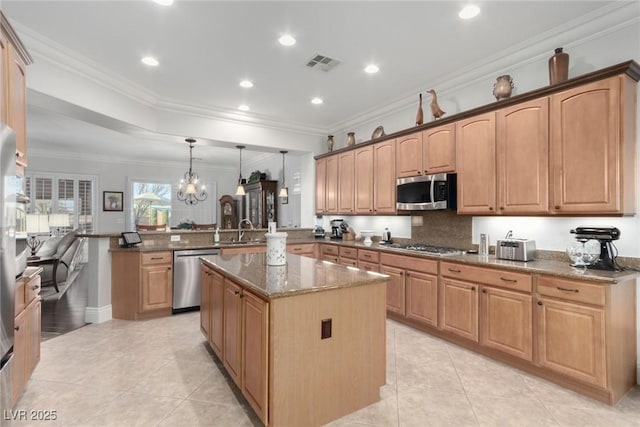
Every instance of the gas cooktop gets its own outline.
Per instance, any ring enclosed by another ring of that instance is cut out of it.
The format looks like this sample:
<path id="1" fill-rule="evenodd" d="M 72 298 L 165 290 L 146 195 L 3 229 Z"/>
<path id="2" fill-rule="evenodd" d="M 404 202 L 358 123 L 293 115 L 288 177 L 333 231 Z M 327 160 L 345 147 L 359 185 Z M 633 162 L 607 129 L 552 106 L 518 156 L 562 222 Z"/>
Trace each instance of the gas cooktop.
<path id="1" fill-rule="evenodd" d="M 408 244 L 392 244 L 388 247 L 403 249 L 413 251 L 422 252 L 430 254 L 443 256 L 452 255 L 450 256 L 459 255 L 463 255 L 465 252 L 461 250 L 453 248 L 445 247 L 441 247 L 435 246 L 419 243 L 412 243 Z"/>

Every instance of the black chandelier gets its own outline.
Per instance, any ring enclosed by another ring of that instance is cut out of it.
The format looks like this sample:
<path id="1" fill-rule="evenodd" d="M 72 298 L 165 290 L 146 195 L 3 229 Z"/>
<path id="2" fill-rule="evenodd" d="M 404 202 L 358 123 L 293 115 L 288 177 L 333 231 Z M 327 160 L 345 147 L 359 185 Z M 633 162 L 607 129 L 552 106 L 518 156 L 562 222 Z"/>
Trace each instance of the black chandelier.
<path id="1" fill-rule="evenodd" d="M 207 197 L 207 193 L 205 190 L 205 185 L 200 182 L 198 174 L 192 170 L 192 162 L 193 158 L 192 154 L 193 146 L 196 140 L 192 138 L 188 138 L 185 140 L 189 145 L 190 150 L 189 161 L 189 170 L 184 175 L 183 179 L 181 179 L 177 195 L 177 199 L 184 202 L 188 205 L 195 205 L 200 201 L 204 201 Z"/>

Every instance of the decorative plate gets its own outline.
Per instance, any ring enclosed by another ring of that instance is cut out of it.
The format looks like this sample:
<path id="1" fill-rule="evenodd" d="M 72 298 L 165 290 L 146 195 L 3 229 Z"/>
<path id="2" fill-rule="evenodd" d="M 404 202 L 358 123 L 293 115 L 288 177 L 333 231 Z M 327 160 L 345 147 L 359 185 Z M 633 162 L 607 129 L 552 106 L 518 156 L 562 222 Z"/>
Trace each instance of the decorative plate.
<path id="1" fill-rule="evenodd" d="M 385 134 L 383 126 L 378 126 L 373 132 L 371 138 L 374 139 L 379 138 L 383 136 L 385 136 Z"/>

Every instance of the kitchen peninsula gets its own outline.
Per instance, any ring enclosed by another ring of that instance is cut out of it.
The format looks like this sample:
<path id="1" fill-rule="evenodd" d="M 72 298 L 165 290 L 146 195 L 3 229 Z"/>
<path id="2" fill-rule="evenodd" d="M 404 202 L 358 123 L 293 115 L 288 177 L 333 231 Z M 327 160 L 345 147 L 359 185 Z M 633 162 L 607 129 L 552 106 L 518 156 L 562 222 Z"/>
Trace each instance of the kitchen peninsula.
<path id="1" fill-rule="evenodd" d="M 380 387 L 386 383 L 386 285 L 388 276 L 324 262 L 320 260 L 289 254 L 285 266 L 268 266 L 264 253 L 247 253 L 233 256 L 215 255 L 202 257 L 201 330 L 231 377 L 265 425 L 276 426 L 320 426 L 380 400 Z"/>

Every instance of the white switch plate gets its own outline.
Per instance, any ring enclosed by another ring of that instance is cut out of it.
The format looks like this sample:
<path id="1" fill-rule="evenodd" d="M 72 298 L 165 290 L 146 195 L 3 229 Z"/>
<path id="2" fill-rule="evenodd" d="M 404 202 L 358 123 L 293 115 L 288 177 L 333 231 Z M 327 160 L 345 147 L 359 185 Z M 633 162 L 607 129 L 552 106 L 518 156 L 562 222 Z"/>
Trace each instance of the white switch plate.
<path id="1" fill-rule="evenodd" d="M 171 236 L 171 240 L 172 242 L 176 242 L 180 241 L 180 237 L 182 236 L 179 235 L 173 235 Z"/>

